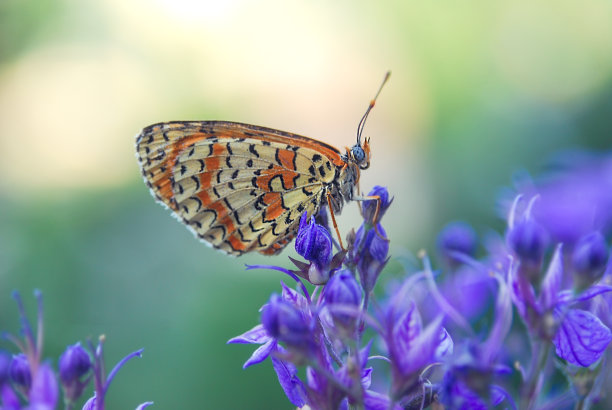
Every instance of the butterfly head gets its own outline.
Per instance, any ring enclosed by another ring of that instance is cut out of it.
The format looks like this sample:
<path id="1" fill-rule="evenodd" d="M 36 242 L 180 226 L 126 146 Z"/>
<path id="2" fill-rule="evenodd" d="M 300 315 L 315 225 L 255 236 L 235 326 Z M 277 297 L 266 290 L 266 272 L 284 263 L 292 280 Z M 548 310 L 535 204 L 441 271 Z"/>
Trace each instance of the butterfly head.
<path id="1" fill-rule="evenodd" d="M 363 144 L 358 143 L 353 146 L 350 150 L 350 157 L 353 162 L 362 170 L 369 168 L 370 164 L 370 151 L 369 138 L 365 138 Z"/>

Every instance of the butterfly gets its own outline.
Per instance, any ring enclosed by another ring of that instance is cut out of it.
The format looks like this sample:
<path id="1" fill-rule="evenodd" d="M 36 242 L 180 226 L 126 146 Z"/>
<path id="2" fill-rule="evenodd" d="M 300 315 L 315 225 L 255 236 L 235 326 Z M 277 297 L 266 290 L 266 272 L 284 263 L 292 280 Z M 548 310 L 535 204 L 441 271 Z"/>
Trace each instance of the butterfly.
<path id="1" fill-rule="evenodd" d="M 143 129 L 136 138 L 136 153 L 144 180 L 156 200 L 167 207 L 201 240 L 219 250 L 236 256 L 255 251 L 268 255 L 278 254 L 295 237 L 302 214 L 315 215 L 328 206 L 341 247 L 341 241 L 334 214 L 340 214 L 345 201 L 377 199 L 359 196 L 358 184 L 361 172 L 370 166 L 370 147 L 368 138 L 361 140 L 365 121 L 390 73 L 388 71 L 376 95 L 359 123 L 356 144 L 343 152 L 323 142 L 295 134 L 264 127 L 228 121 L 176 121 L 153 124 Z"/>

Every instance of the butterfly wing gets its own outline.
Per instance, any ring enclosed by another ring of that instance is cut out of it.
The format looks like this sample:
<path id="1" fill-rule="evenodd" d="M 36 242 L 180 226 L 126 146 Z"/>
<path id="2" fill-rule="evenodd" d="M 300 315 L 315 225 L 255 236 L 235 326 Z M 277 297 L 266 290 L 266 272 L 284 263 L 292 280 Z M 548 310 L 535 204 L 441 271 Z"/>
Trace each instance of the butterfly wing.
<path id="1" fill-rule="evenodd" d="M 157 200 L 166 206 L 203 241 L 229 254 L 238 255 L 255 250 L 265 254 L 277 254 L 288 244 L 296 233 L 303 212 L 317 213 L 322 203 L 325 185 L 333 182 L 344 163 L 338 150 L 324 143 L 302 136 L 252 125 L 220 121 L 196 121 L 159 123 L 147 127 L 137 136 L 136 149 L 139 163 L 146 183 Z"/>

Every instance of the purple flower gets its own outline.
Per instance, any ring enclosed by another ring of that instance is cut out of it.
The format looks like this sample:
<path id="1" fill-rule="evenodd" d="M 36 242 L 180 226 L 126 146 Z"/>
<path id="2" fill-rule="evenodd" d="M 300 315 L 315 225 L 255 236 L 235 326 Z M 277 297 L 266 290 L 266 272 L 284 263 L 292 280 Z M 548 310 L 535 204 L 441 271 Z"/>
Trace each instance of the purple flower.
<path id="1" fill-rule="evenodd" d="M 356 264 L 362 286 L 365 292 L 368 293 L 373 289 L 382 270 L 388 261 L 387 257 L 389 249 L 389 242 L 386 238 L 386 233 L 381 224 L 377 224 L 377 229 L 369 226 L 365 223 L 361 225 L 356 234 L 351 255 L 352 263 Z"/>
<path id="2" fill-rule="evenodd" d="M 21 332 L 23 336 L 23 341 L 9 334 L 5 334 L 6 338 L 14 343 L 23 352 L 13 356 L 10 366 L 9 371 L 13 386 L 19 389 L 28 403 L 27 409 L 54 409 L 58 401 L 59 390 L 56 376 L 51 366 L 47 363 L 41 363 L 43 320 L 42 294 L 38 291 L 34 291 L 38 304 L 38 316 L 36 337 L 26 315 L 20 295 L 14 291 L 13 296 L 16 300 L 21 318 Z M 59 359 L 59 369 L 60 377 L 64 390 L 64 401 L 67 409 L 72 409 L 75 402 L 91 379 L 91 375 L 86 377 L 92 367 L 95 386 L 95 395 L 85 404 L 84 409 L 104 410 L 104 398 L 110 384 L 118 371 L 127 361 L 133 357 L 141 355 L 142 350 L 134 352 L 120 361 L 106 378 L 103 361 L 103 336 L 97 347 L 89 346 L 95 361 L 92 366 L 89 354 L 77 343 L 68 347 Z M 6 371 L 5 356 L 0 351 L 0 403 L 7 409 L 18 410 L 23 408 L 17 396 L 6 381 Z M 143 404 L 138 408 L 143 408 L 153 403 L 148 402 Z"/>
<path id="3" fill-rule="evenodd" d="M 349 332 L 353 330 L 359 314 L 359 307 L 362 297 L 361 287 L 351 272 L 347 270 L 340 270 L 334 274 L 323 290 L 323 298 L 324 302 L 330 309 L 330 314 L 337 326 Z M 353 312 L 345 312 L 349 309 L 353 309 Z M 338 308 L 338 307 L 342 308 L 341 312 Z"/>
<path id="4" fill-rule="evenodd" d="M 99 339 L 97 346 L 95 346 L 89 341 L 89 346 L 90 350 L 93 354 L 92 372 L 93 374 L 95 390 L 94 395 L 88 400 L 83 408 L 86 409 L 90 409 L 103 410 L 105 407 L 105 397 L 111 382 L 122 367 L 130 360 L 135 357 L 142 357 L 143 348 L 129 354 L 119 361 L 107 376 L 105 373 L 105 368 L 103 358 L 103 346 L 106 338 L 102 335 Z"/>
<path id="5" fill-rule="evenodd" d="M 440 253 L 451 266 L 455 265 L 458 261 L 455 252 L 471 256 L 475 253 L 477 240 L 476 233 L 470 225 L 464 222 L 453 222 L 445 226 L 437 237 L 437 246 Z"/>
<path id="6" fill-rule="evenodd" d="M 570 363 L 577 366 L 587 367 L 596 362 L 600 358 L 607 347 L 612 340 L 612 332 L 594 315 L 590 312 L 578 309 L 569 309 L 565 314 L 561 323 L 560 327 L 553 340 L 557 354 Z"/>
<path id="7" fill-rule="evenodd" d="M 13 384 L 17 387 L 26 395 L 27 395 L 30 389 L 32 382 L 32 378 L 30 370 L 30 367 L 27 356 L 22 353 L 18 353 L 20 354 L 13 355 L 9 370 L 10 377 Z"/>
<path id="8" fill-rule="evenodd" d="M 451 409 L 466 410 L 486 410 L 497 406 L 510 396 L 498 386 L 490 384 L 491 377 L 491 373 L 481 373 L 467 366 L 465 367 L 458 367 L 446 372 L 442 383 L 441 396 L 442 402 Z"/>
<path id="9" fill-rule="evenodd" d="M 428 365 L 451 353 L 453 349 L 453 344 L 452 340 L 442 325 L 443 316 L 439 316 L 426 327 L 423 327 L 422 320 L 414 302 L 407 297 L 407 293 L 414 282 L 409 278 L 393 295 L 387 306 L 381 319 L 381 333 L 388 351 L 388 356 L 391 363 L 393 381 L 392 386 L 393 397 L 398 398 L 415 392 L 419 385 L 420 372 Z"/>
<path id="10" fill-rule="evenodd" d="M 270 336 L 262 325 L 257 325 L 252 329 L 239 336 L 230 339 L 227 343 L 254 344 L 262 344 L 243 365 L 244 370 L 250 366 L 261 362 L 271 356 L 272 363 L 280 384 L 291 403 L 298 407 L 302 407 L 306 402 L 306 394 L 304 385 L 297 375 L 297 368 L 291 362 L 272 355 L 273 353 L 282 356 L 287 356 L 286 352 L 278 344 L 277 340 Z"/>
<path id="11" fill-rule="evenodd" d="M 11 355 L 7 352 L 3 350 L 0 350 L 0 388 L 6 384 L 10 384 L 10 367 L 12 359 Z"/>
<path id="12" fill-rule="evenodd" d="M 329 278 L 331 272 L 341 261 L 337 263 L 333 263 L 332 250 L 333 241 L 331 235 L 327 229 L 319 224 L 315 223 L 315 218 L 311 217 L 309 223 L 307 214 L 305 212 L 300 219 L 300 224 L 295 244 L 296 251 L 303 257 L 311 262 L 310 265 L 291 259 L 301 271 L 293 272 L 316 285 L 325 284 Z"/>
<path id="13" fill-rule="evenodd" d="M 49 364 L 45 363 L 40 366 L 32 383 L 32 386 L 29 395 L 29 407 L 33 409 L 54 409 L 57 403 L 59 394 L 59 390 L 55 374 Z"/>
<path id="14" fill-rule="evenodd" d="M 316 264 L 321 270 L 330 263 L 332 258 L 332 240 L 331 235 L 323 226 L 316 224 L 314 217 L 311 217 L 309 223 L 307 213 L 304 213 L 301 218 L 298 232 L 295 244 L 296 251 L 304 258 Z"/>
<path id="15" fill-rule="evenodd" d="M 475 320 L 481 317 L 493 300 L 494 288 L 494 284 L 495 280 L 489 275 L 476 270 L 469 266 L 462 266 L 448 275 L 447 274 L 446 280 L 440 284 L 440 289 L 444 296 L 458 312 L 468 320 Z M 439 308 L 434 304 L 428 304 L 422 308 L 427 312 L 432 312 L 435 317 L 435 311 Z"/>
<path id="16" fill-rule="evenodd" d="M 556 172 L 548 175 L 536 184 L 536 190 L 540 197 L 534 207 L 534 214 L 539 223 L 543 225 L 555 241 L 562 242 L 569 246 L 575 243 L 582 237 L 598 229 L 607 235 L 612 227 L 612 156 L 573 152 L 558 158 L 555 168 Z"/>
<path id="17" fill-rule="evenodd" d="M 547 234 L 543 227 L 536 222 L 533 218 L 527 217 L 525 219 L 518 221 L 515 225 L 510 227 L 507 236 L 508 245 L 514 252 L 522 262 L 531 266 L 538 268 L 542 260 L 543 255 L 547 245 Z"/>
<path id="18" fill-rule="evenodd" d="M 262 306 L 262 324 L 256 326 L 243 334 L 229 340 L 228 343 L 257 344 L 261 345 L 244 364 L 243 368 L 259 363 L 270 357 L 280 384 L 291 403 L 297 407 L 301 407 L 308 402 L 305 386 L 297 376 L 297 368 L 289 360 L 303 361 L 303 353 L 309 355 L 313 347 L 312 340 L 312 335 L 307 324 L 310 319 L 309 306 L 305 297 L 299 294 L 282 283 L 283 291 L 281 296 L 272 295 L 268 304 Z M 282 341 L 291 348 L 290 353 L 282 348 L 277 342 Z"/>
<path id="19" fill-rule="evenodd" d="M 376 200 L 367 200 L 362 202 L 362 215 L 365 221 L 370 225 L 380 222 L 386 211 L 392 203 L 393 199 L 389 198 L 389 194 L 386 188 L 377 185 L 369 192 L 368 197 L 376 197 L 380 198 L 380 201 Z M 378 215 L 376 215 L 377 208 L 378 206 Z"/>
<path id="20" fill-rule="evenodd" d="M 594 232 L 583 237 L 577 242 L 572 255 L 572 265 L 575 271 L 575 278 L 579 289 L 584 289 L 599 279 L 603 275 L 608 261 L 609 251 L 604 236 L 599 232 Z"/>
<path id="21" fill-rule="evenodd" d="M 292 304 L 284 300 L 278 294 L 273 294 L 268 303 L 263 308 L 261 317 L 262 323 L 267 333 L 272 337 L 287 344 L 287 346 L 301 350 L 309 350 L 311 341 L 311 327 L 309 321 L 301 311 Z"/>
<path id="22" fill-rule="evenodd" d="M 513 300 L 520 315 L 534 334 L 541 338 L 552 341 L 555 346 L 557 354 L 570 363 L 580 366 L 588 366 L 599 359 L 612 339 L 612 333 L 597 317 L 590 312 L 573 308 L 575 304 L 592 299 L 596 296 L 612 291 L 612 287 L 602 285 L 592 286 L 576 296 L 572 296 L 570 292 L 562 290 L 563 269 L 562 254 L 562 248 L 560 244 L 556 250 L 549 265 L 547 272 L 542 282 L 539 294 L 521 276 L 516 274 L 516 269 L 511 269 L 508 276 L 509 283 Z"/>
<path id="23" fill-rule="evenodd" d="M 92 366 L 91 359 L 88 352 L 78 343 L 68 346 L 64 352 L 60 357 L 58 366 L 59 368 L 60 379 L 64 390 L 67 401 L 72 402 L 78 399 L 89 382 L 90 377 L 83 379 L 89 372 Z"/>
<path id="24" fill-rule="evenodd" d="M 512 309 L 510 296 L 504 281 L 499 275 L 494 275 L 498 285 L 494 321 L 487 338 L 484 342 L 477 340 L 468 340 L 459 351 L 447 360 L 447 369 L 443 380 L 441 392 L 443 402 L 451 408 L 470 409 L 486 409 L 499 404 L 504 400 L 507 394 L 500 394 L 503 390 L 498 386 L 494 384 L 494 377 L 511 372 L 506 366 L 501 366 L 497 363 L 504 341 L 508 334 L 512 320 Z"/>

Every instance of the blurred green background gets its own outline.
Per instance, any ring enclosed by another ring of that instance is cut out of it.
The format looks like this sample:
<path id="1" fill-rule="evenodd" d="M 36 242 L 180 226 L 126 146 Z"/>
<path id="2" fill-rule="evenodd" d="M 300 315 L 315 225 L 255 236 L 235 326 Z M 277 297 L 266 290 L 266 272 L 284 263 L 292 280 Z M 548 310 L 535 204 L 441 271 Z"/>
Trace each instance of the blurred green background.
<path id="1" fill-rule="evenodd" d="M 241 366 L 253 350 L 253 346 L 224 345 L 227 340 L 257 324 L 258 309 L 279 286 L 280 274 L 266 271 L 244 271 L 244 263 L 272 263 L 287 266 L 292 249 L 271 260 L 256 255 L 230 258 L 203 246 L 152 199 L 141 180 L 134 154 L 134 137 L 141 128 L 154 122 L 183 119 L 221 119 L 257 124 L 310 136 L 340 147 L 353 144 L 358 122 L 388 68 L 394 72 L 367 124 L 365 134 L 372 137 L 373 164 L 362 176 L 362 189 L 367 191 L 375 184 L 387 185 L 396 198 L 385 223 L 395 254 L 431 248 L 437 231 L 450 219 L 466 219 L 481 233 L 489 226 L 502 227 L 495 210 L 495 196 L 518 168 L 536 172 L 550 153 L 569 148 L 608 149 L 612 137 L 612 3 L 606 0 L 566 1 L 428 1 L 414 2 L 328 1 L 48 0 L 1 0 L 0 5 L 0 329 L 18 332 L 17 311 L 9 292 L 20 289 L 33 316 L 33 288 L 45 292 L 46 357 L 57 358 L 67 344 L 105 333 L 107 367 L 129 352 L 144 346 L 144 358 L 128 363 L 115 380 L 108 394 L 108 408 L 131 408 L 148 399 L 158 408 L 289 408 L 269 362 L 242 371 Z M 356 204 L 347 205 L 339 223 L 343 233 L 360 224 Z"/>

